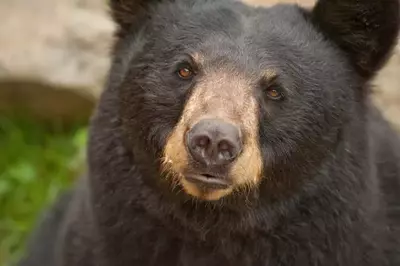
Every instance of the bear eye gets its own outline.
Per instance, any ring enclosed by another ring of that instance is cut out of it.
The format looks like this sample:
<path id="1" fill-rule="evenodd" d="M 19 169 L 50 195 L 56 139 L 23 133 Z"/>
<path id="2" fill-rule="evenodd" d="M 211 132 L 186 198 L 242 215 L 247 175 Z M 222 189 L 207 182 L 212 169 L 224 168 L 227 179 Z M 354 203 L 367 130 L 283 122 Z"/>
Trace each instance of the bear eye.
<path id="1" fill-rule="evenodd" d="M 178 69 L 177 73 L 180 78 L 185 79 L 189 79 L 193 76 L 194 72 L 193 71 L 189 66 L 185 65 L 184 66 L 180 66 Z"/>
<path id="2" fill-rule="evenodd" d="M 283 93 L 281 88 L 277 85 L 271 85 L 273 86 L 269 86 L 266 91 L 266 95 L 269 96 L 267 97 L 273 100 L 282 100 L 284 97 L 284 93 Z"/>

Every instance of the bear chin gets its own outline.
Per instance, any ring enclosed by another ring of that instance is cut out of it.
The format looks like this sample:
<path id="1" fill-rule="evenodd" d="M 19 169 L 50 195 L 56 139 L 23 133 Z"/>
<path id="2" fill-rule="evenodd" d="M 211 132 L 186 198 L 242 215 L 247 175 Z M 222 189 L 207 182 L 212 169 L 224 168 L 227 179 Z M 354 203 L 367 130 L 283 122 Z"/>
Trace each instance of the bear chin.
<path id="1" fill-rule="evenodd" d="M 233 189 L 234 188 L 230 187 L 223 189 L 204 187 L 196 185 L 184 178 L 181 179 L 181 184 L 185 193 L 201 200 L 210 201 L 216 201 L 221 199 L 232 193 Z"/>

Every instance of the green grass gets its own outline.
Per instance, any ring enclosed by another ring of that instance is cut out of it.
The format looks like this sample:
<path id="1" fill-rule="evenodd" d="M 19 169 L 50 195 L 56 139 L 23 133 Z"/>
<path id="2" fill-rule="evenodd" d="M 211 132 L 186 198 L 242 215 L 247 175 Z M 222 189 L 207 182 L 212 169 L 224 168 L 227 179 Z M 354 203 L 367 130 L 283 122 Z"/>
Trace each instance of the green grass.
<path id="1" fill-rule="evenodd" d="M 25 118 L 5 116 L 0 116 L 0 266 L 8 266 L 20 257 L 24 251 L 26 240 L 34 226 L 40 212 L 52 202 L 62 190 L 70 186 L 79 173 L 83 171 L 85 166 L 84 162 L 87 130 L 85 125 L 80 124 L 68 127 L 62 126 L 56 123 L 43 123 Z"/>

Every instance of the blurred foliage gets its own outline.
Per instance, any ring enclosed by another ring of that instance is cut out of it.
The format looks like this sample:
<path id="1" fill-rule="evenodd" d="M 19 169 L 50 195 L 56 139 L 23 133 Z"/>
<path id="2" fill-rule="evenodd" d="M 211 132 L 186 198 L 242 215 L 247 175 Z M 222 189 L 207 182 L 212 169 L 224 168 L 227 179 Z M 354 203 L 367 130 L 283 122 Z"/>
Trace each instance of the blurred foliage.
<path id="1" fill-rule="evenodd" d="M 70 186 L 74 180 L 85 167 L 85 153 L 87 133 L 86 125 L 82 123 L 67 127 L 59 123 L 46 123 L 27 118 L 5 116 L 0 115 L 0 236 L 0 266 L 7 266 L 20 257 L 25 247 L 25 243 L 36 223 L 41 212 L 54 201 L 59 193 Z"/>

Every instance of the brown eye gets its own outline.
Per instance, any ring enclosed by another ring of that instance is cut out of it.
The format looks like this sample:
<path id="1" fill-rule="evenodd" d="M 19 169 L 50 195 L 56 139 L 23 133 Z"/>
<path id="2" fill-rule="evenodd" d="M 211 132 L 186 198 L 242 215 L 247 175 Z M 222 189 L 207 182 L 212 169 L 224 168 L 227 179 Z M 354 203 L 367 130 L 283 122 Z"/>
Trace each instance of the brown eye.
<path id="1" fill-rule="evenodd" d="M 273 100 L 279 100 L 283 99 L 284 96 L 280 89 L 280 88 L 273 86 L 272 87 L 267 89 L 266 93 L 269 98 Z"/>
<path id="2" fill-rule="evenodd" d="M 180 67 L 177 72 L 180 78 L 184 79 L 188 79 L 192 77 L 193 73 L 192 69 L 186 66 L 182 67 Z"/>

